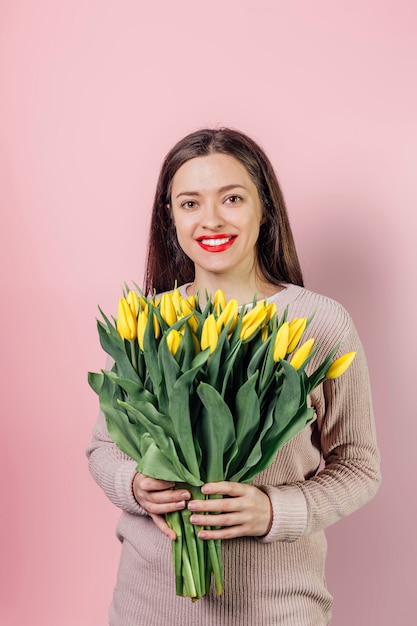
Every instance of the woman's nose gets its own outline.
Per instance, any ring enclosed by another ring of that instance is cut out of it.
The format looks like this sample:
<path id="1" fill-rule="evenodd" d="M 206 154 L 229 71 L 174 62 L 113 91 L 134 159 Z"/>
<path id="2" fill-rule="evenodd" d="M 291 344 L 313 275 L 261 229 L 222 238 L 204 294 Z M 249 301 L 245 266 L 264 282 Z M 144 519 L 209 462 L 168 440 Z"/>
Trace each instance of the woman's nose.
<path id="1" fill-rule="evenodd" d="M 202 222 L 202 227 L 210 229 L 217 229 L 224 225 L 225 221 L 222 214 L 221 207 L 219 207 L 218 203 L 214 201 L 210 201 L 205 204 L 203 213 Z"/>

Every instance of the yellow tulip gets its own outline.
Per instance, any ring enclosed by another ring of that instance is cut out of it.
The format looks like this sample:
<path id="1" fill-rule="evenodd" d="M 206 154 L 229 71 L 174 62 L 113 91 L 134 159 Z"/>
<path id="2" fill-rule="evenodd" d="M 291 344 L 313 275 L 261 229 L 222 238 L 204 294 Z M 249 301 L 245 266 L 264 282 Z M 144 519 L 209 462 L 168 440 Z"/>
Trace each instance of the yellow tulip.
<path id="1" fill-rule="evenodd" d="M 194 345 L 196 355 L 197 354 L 201 351 L 201 349 L 200 344 L 197 337 L 194 333 L 192 333 L 192 337 Z"/>
<path id="2" fill-rule="evenodd" d="M 251 310 L 243 316 L 241 329 L 240 336 L 243 341 L 250 339 L 259 327 L 260 328 L 264 323 L 267 316 L 267 310 L 264 301 L 261 301 Z"/>
<path id="3" fill-rule="evenodd" d="M 218 342 L 218 337 L 216 321 L 214 315 L 210 314 L 206 319 L 203 325 L 201 337 L 201 349 L 204 350 L 207 348 L 210 348 L 210 355 L 214 352 Z"/>
<path id="4" fill-rule="evenodd" d="M 238 319 L 238 302 L 232 298 L 226 305 L 219 316 L 216 321 L 218 334 L 220 334 L 221 330 L 230 322 L 229 331 L 227 332 L 231 333 L 235 327 L 237 323 Z"/>
<path id="5" fill-rule="evenodd" d="M 172 326 L 177 321 L 177 317 L 176 310 L 170 295 L 168 293 L 164 293 L 161 298 L 160 307 L 160 311 L 162 318 L 166 321 L 169 326 Z"/>
<path id="6" fill-rule="evenodd" d="M 262 342 L 265 342 L 269 335 L 269 332 L 268 325 L 265 325 L 262 329 L 261 334 Z"/>
<path id="7" fill-rule="evenodd" d="M 267 316 L 265 322 L 268 323 L 271 319 L 273 316 L 277 314 L 277 307 L 275 303 L 268 303 L 266 306 L 267 312 Z"/>
<path id="8" fill-rule="evenodd" d="M 348 368 L 352 362 L 355 357 L 356 352 L 350 352 L 343 355 L 331 364 L 326 373 L 326 378 L 334 379 L 342 375 Z"/>
<path id="9" fill-rule="evenodd" d="M 157 317 L 155 313 L 153 316 L 153 321 L 154 335 L 156 339 L 158 339 L 160 335 L 161 331 L 160 325 Z"/>
<path id="10" fill-rule="evenodd" d="M 181 311 L 182 297 L 177 287 L 171 294 L 170 294 L 172 302 L 176 311 L 177 315 L 180 314 Z"/>
<path id="11" fill-rule="evenodd" d="M 193 313 L 193 308 L 188 301 L 189 300 L 182 300 L 181 307 L 181 314 L 179 314 L 179 319 L 182 317 L 187 316 Z M 198 325 L 198 321 L 197 317 L 193 314 L 188 320 L 188 323 L 193 332 L 195 333 L 197 329 Z"/>
<path id="12" fill-rule="evenodd" d="M 187 297 L 185 301 L 189 303 L 191 307 L 195 309 L 196 307 L 196 296 L 194 295 Z"/>
<path id="13" fill-rule="evenodd" d="M 131 340 L 135 339 L 137 335 L 137 322 L 136 317 L 133 313 L 126 299 L 124 297 L 119 300 L 118 311 L 118 315 L 116 325 L 117 330 L 119 334 L 122 339 Z"/>
<path id="14" fill-rule="evenodd" d="M 175 356 L 176 353 L 180 345 L 181 339 L 181 334 L 178 330 L 174 329 L 173 329 L 168 332 L 168 333 L 166 337 L 168 347 L 172 355 Z"/>
<path id="15" fill-rule="evenodd" d="M 140 347 L 143 352 L 144 349 L 144 344 L 143 342 L 145 330 L 148 319 L 148 315 L 146 311 L 142 310 L 143 311 L 140 311 L 138 316 L 137 333 L 138 342 Z"/>
<path id="16" fill-rule="evenodd" d="M 214 312 L 218 315 L 225 309 L 226 305 L 226 300 L 224 292 L 220 289 L 218 289 L 214 295 L 212 302 L 214 306 Z"/>
<path id="17" fill-rule="evenodd" d="M 289 322 L 284 322 L 280 327 L 276 335 L 274 346 L 273 358 L 275 362 L 277 362 L 285 357 L 287 353 L 288 344 L 289 336 Z"/>
<path id="18" fill-rule="evenodd" d="M 310 338 L 299 348 L 296 351 L 293 355 L 289 363 L 297 370 L 301 367 L 310 354 L 312 350 L 314 343 L 314 338 Z"/>
<path id="19" fill-rule="evenodd" d="M 289 338 L 288 343 L 287 354 L 291 353 L 297 346 L 306 327 L 307 322 L 307 318 L 294 318 L 289 324 Z"/>
<path id="20" fill-rule="evenodd" d="M 128 295 L 127 296 L 127 301 L 132 312 L 135 318 L 137 318 L 139 310 L 140 310 L 140 303 L 138 295 L 135 291 L 129 291 Z"/>

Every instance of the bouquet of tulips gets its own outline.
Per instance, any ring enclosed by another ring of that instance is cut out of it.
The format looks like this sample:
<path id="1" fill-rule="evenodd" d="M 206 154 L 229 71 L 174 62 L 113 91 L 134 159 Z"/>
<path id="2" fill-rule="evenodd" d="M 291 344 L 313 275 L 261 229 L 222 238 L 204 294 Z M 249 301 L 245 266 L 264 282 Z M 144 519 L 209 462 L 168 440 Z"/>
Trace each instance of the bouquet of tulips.
<path id="1" fill-rule="evenodd" d="M 227 301 L 220 290 L 202 306 L 198 297 L 183 298 L 177 288 L 159 298 L 144 296 L 139 289 L 130 292 L 126 286 L 125 295 L 120 299 L 117 319 L 110 320 L 102 313 L 104 321 L 97 321 L 101 346 L 115 360 L 112 370 L 89 374 L 89 383 L 98 395 L 111 438 L 120 449 L 137 462 L 137 470 L 147 476 L 174 482 L 188 488 L 194 499 L 205 499 L 200 488 L 205 482 L 228 481 L 251 482 L 256 475 L 271 465 L 279 449 L 302 430 L 314 418 L 314 409 L 308 406 L 308 394 L 326 378 L 336 378 L 348 368 L 356 353 L 347 353 L 332 363 L 338 345 L 313 372 L 307 375 L 306 368 L 317 350 L 313 337 L 301 344 L 301 339 L 311 318 L 296 318 L 288 321 L 286 310 L 279 319 L 275 304 L 254 300 L 253 306 L 239 308 L 235 300 Z M 217 594 L 221 593 L 224 585 L 220 541 L 198 539 L 199 528 L 189 522 L 190 511 L 186 510 L 166 514 L 167 524 L 174 529 L 177 538 L 173 543 L 173 557 L 177 594 L 197 599 L 207 594 L 213 577 Z"/>

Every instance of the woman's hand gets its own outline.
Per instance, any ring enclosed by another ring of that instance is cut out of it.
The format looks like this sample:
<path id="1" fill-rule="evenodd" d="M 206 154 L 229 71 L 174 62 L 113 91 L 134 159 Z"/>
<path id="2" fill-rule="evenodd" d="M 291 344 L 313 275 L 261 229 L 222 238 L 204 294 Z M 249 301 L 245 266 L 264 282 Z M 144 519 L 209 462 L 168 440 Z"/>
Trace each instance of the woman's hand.
<path id="1" fill-rule="evenodd" d="M 188 509 L 194 513 L 189 520 L 195 525 L 221 527 L 217 530 L 200 530 L 198 536 L 203 539 L 227 539 L 245 536 L 263 536 L 269 532 L 272 524 L 272 508 L 268 495 L 255 486 L 232 482 L 219 482 L 205 484 L 200 491 L 205 494 L 226 496 L 221 499 L 191 500 L 188 504 Z M 199 514 L 205 512 L 209 515 Z"/>
<path id="2" fill-rule="evenodd" d="M 164 517 L 166 513 L 178 510 L 184 509 L 187 501 L 191 496 L 190 492 L 184 489 L 173 489 L 175 483 L 147 477 L 140 473 L 135 474 L 132 484 L 133 493 L 135 498 L 140 505 L 149 515 L 153 520 L 156 525 L 166 536 L 172 540 L 176 540 L 176 535 L 174 531 L 168 527 Z"/>

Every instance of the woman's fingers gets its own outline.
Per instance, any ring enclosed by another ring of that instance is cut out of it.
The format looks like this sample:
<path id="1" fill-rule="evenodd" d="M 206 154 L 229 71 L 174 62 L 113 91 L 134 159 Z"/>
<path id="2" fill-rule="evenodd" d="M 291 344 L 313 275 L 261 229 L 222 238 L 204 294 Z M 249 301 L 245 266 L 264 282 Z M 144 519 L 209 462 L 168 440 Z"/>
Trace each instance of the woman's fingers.
<path id="1" fill-rule="evenodd" d="M 202 489 L 203 493 L 226 496 L 222 498 L 212 498 L 205 500 L 193 500 L 188 503 L 188 508 L 193 513 L 190 520 L 194 525 L 220 527 L 214 530 L 206 529 L 199 531 L 199 537 L 205 539 L 225 539 L 243 536 L 263 536 L 269 531 L 272 521 L 272 511 L 269 497 L 261 490 L 254 486 L 236 483 L 220 482 L 205 485 Z"/>
<path id="2" fill-rule="evenodd" d="M 191 495 L 187 489 L 174 489 L 175 483 L 151 478 L 138 473 L 134 477 L 132 486 L 134 495 L 139 504 L 145 509 L 157 526 L 171 540 L 175 540 L 175 532 L 169 528 L 163 515 L 178 510 L 182 510 L 187 506 L 192 513 L 190 521 L 197 526 L 214 527 L 213 530 L 205 528 L 199 531 L 199 536 L 203 539 L 226 539 L 244 536 L 262 536 L 268 532 L 272 522 L 272 512 L 269 498 L 263 491 L 251 485 L 224 481 L 217 483 L 208 483 L 202 487 L 202 493 L 213 496 L 219 495 L 224 497 L 190 501 Z"/>
<path id="3" fill-rule="evenodd" d="M 164 516 L 151 514 L 150 516 L 154 522 L 156 526 L 160 529 L 163 534 L 167 536 L 170 540 L 174 541 L 176 539 L 176 535 L 174 531 L 175 530 L 170 529 L 165 520 Z"/>
<path id="4" fill-rule="evenodd" d="M 185 508 L 186 502 L 191 496 L 190 492 L 185 489 L 173 489 L 175 483 L 146 477 L 139 473 L 137 473 L 134 478 L 132 486 L 135 498 L 140 505 L 150 514 L 162 516 L 166 513 Z"/>

